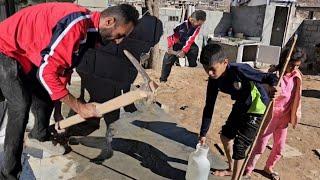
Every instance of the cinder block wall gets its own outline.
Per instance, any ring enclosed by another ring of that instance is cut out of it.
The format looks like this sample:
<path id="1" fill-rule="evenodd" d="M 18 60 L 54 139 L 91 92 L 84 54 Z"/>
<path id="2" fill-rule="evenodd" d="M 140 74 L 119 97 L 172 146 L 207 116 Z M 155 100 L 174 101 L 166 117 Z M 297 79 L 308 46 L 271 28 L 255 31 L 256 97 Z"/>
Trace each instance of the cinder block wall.
<path id="1" fill-rule="evenodd" d="M 254 37 L 261 37 L 262 34 L 265 15 L 266 9 L 266 5 L 261 5 L 263 6 L 248 6 L 234 7 L 234 5 L 231 9 L 232 15 L 232 26 L 235 33 L 244 33 L 245 36 Z"/>
<path id="2" fill-rule="evenodd" d="M 297 45 L 305 49 L 308 55 L 308 61 L 311 62 L 315 60 L 315 45 L 319 43 L 320 43 L 320 20 L 304 20 L 303 24 L 302 25 L 299 30 L 299 34 L 298 41 Z"/>
<path id="3" fill-rule="evenodd" d="M 225 34 L 230 26 L 231 26 L 231 16 L 229 13 L 225 13 L 220 11 L 206 11 L 207 15 L 207 20 L 201 29 L 201 30 L 197 39 L 196 38 L 196 43 L 201 49 L 202 45 L 203 37 L 208 35 L 210 34 L 214 34 L 217 36 L 220 34 Z M 169 16 L 177 16 L 180 18 L 182 11 L 181 9 L 165 8 L 161 8 L 160 11 L 160 19 L 163 23 L 164 33 L 159 43 L 160 47 L 160 49 L 165 51 L 167 48 L 167 40 L 166 40 L 169 35 L 173 34 L 173 30 L 176 26 L 180 24 L 180 22 L 178 21 L 169 21 Z"/>

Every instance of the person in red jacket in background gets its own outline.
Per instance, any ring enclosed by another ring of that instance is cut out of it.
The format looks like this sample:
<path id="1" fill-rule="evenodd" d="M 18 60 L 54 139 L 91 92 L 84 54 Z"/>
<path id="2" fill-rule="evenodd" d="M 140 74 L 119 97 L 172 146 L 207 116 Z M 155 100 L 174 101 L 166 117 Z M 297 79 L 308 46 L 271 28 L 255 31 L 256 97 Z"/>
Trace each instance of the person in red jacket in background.
<path id="1" fill-rule="evenodd" d="M 173 29 L 174 33 L 167 38 L 168 44 L 168 49 L 164 56 L 163 61 L 162 70 L 160 80 L 160 82 L 166 82 L 170 74 L 173 64 L 178 61 L 178 58 L 184 58 L 186 55 L 189 63 L 189 67 L 196 67 L 198 63 L 196 63 L 198 55 L 199 49 L 195 42 L 195 40 L 199 33 L 202 25 L 206 20 L 206 13 L 201 10 L 197 10 L 192 13 L 190 17 L 185 21 Z"/>
<path id="2" fill-rule="evenodd" d="M 139 15 L 138 11 L 132 6 L 124 4 L 108 8 L 101 12 L 91 12 L 87 9 L 72 3 L 44 3 L 25 8 L 0 23 L 0 90 L 8 103 L 8 119 L 4 147 L 4 158 L 0 175 L 0 179 L 18 179 L 22 170 L 21 161 L 21 156 L 23 148 L 23 141 L 30 108 L 36 116 L 34 129 L 30 133 L 30 138 L 34 138 L 40 141 L 48 141 L 48 135 L 47 129 L 54 102 L 60 101 L 66 104 L 83 118 L 98 117 L 102 116 L 97 111 L 94 103 L 84 103 L 79 101 L 67 90 L 66 86 L 70 79 L 73 68 L 77 66 L 81 57 L 87 49 L 101 43 L 112 41 L 118 44 L 127 36 L 131 33 L 137 23 Z"/>

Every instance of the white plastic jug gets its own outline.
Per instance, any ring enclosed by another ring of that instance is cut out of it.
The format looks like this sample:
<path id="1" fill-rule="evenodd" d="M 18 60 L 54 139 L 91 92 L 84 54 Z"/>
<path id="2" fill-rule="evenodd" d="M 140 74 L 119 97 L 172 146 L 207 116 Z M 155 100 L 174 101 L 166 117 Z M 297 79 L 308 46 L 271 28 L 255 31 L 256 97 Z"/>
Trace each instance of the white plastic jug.
<path id="1" fill-rule="evenodd" d="M 186 180 L 207 180 L 210 172 L 210 163 L 207 157 L 209 149 L 210 148 L 206 145 L 197 144 L 196 149 L 195 151 L 191 153 L 189 157 L 186 175 Z"/>

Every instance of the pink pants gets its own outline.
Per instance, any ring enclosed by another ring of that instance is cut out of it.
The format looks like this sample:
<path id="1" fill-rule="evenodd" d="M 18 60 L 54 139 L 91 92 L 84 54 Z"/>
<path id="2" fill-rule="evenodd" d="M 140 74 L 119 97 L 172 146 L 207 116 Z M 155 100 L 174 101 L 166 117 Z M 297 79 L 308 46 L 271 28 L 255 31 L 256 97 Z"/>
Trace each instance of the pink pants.
<path id="1" fill-rule="evenodd" d="M 289 123 L 290 117 L 290 113 L 284 113 L 284 111 L 276 107 L 274 107 L 273 113 L 273 117 L 270 122 L 265 132 L 262 136 L 260 136 L 254 148 L 251 156 L 248 162 L 246 169 L 246 173 L 252 173 L 257 162 L 261 155 L 265 150 L 268 142 L 272 135 L 273 135 L 273 139 L 274 141 L 272 150 L 269 156 L 265 166 L 267 168 L 272 168 L 275 166 L 276 162 L 280 160 L 283 151 L 285 146 L 285 143 L 287 135 L 287 128 Z"/>

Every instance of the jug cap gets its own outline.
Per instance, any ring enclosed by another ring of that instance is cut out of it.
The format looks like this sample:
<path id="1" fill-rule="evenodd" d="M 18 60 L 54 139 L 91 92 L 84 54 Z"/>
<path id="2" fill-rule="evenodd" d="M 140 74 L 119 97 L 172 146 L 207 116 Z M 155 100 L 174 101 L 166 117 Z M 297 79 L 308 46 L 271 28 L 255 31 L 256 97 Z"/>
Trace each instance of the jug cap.
<path id="1" fill-rule="evenodd" d="M 209 146 L 207 144 L 203 144 L 203 145 L 200 143 L 198 143 L 196 147 L 196 149 L 206 149 L 204 150 L 209 149 Z"/>

